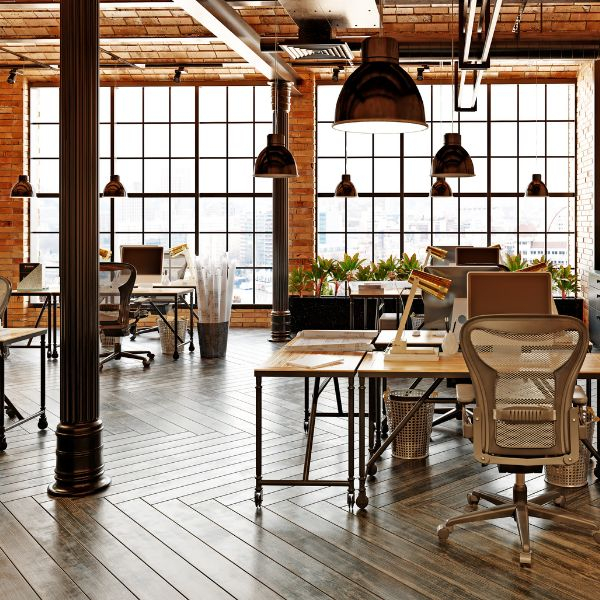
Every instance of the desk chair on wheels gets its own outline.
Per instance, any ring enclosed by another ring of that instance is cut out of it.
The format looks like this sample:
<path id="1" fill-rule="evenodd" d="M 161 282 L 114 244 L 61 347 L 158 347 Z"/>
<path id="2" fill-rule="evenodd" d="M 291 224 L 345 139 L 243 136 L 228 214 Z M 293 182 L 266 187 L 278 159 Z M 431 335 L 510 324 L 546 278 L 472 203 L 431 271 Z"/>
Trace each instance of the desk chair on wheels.
<path id="1" fill-rule="evenodd" d="M 136 277 L 135 267 L 127 263 L 100 263 L 100 280 L 99 289 L 100 293 L 99 308 L 99 328 L 106 336 L 120 338 L 129 335 L 130 320 L 132 316 L 130 300 Z M 140 360 L 145 368 L 149 367 L 151 362 L 154 358 L 154 354 L 149 351 L 126 351 L 122 349 L 121 341 L 115 343 L 113 351 L 100 354 L 100 362 L 99 367 L 101 371 L 104 364 L 110 361 L 125 358 Z"/>
<path id="2" fill-rule="evenodd" d="M 530 565 L 532 560 L 529 532 L 529 516 L 587 529 L 600 544 L 600 524 L 558 508 L 547 508 L 542 505 L 552 501 L 559 506 L 565 506 L 565 499 L 560 491 L 550 491 L 528 500 L 525 474 L 542 472 L 543 465 L 571 465 L 579 459 L 580 440 L 587 438 L 587 425 L 580 423 L 580 410 L 584 408 L 587 400 L 585 395 L 574 394 L 576 379 L 588 348 L 588 333 L 584 323 L 572 317 L 531 315 L 489 315 L 470 319 L 463 327 L 461 333 L 461 348 L 472 379 L 476 405 L 471 418 L 464 410 L 463 434 L 473 440 L 475 458 L 483 464 L 497 464 L 501 473 L 515 473 L 512 499 L 495 494 L 475 491 L 467 496 L 469 504 L 475 509 L 480 499 L 490 501 L 495 507 L 451 518 L 438 527 L 438 537 L 445 541 L 455 525 L 512 516 L 517 524 L 521 541 L 520 565 Z"/>

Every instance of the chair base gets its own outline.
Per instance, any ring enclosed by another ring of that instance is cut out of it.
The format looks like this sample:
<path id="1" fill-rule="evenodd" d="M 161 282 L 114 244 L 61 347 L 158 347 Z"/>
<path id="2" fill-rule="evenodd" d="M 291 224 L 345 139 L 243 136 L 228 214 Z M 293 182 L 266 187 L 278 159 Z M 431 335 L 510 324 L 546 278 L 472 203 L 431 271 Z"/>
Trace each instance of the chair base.
<path id="1" fill-rule="evenodd" d="M 529 532 L 529 516 L 543 519 L 566 525 L 582 528 L 589 531 L 596 542 L 600 544 L 600 523 L 569 513 L 558 508 L 554 509 L 543 507 L 545 503 L 552 501 L 559 507 L 564 507 L 566 503 L 564 495 L 558 491 L 547 492 L 528 500 L 524 473 L 517 473 L 515 483 L 513 487 L 513 499 L 496 494 L 477 491 L 468 494 L 467 498 L 469 505 L 476 508 L 480 498 L 497 505 L 492 508 L 448 519 L 444 524 L 438 526 L 437 533 L 441 541 L 447 540 L 455 525 L 466 523 L 490 520 L 507 517 L 513 517 L 517 523 L 521 544 L 521 549 L 519 558 L 521 566 L 530 566 L 532 562 L 532 556 Z"/>
<path id="2" fill-rule="evenodd" d="M 122 358 L 129 358 L 142 361 L 143 366 L 145 369 L 150 367 L 150 362 L 154 359 L 155 355 L 149 351 L 124 351 L 120 342 L 115 343 L 113 352 L 102 353 L 99 355 L 101 359 L 99 365 L 99 370 L 103 369 L 104 364 L 113 360 L 119 360 Z"/>

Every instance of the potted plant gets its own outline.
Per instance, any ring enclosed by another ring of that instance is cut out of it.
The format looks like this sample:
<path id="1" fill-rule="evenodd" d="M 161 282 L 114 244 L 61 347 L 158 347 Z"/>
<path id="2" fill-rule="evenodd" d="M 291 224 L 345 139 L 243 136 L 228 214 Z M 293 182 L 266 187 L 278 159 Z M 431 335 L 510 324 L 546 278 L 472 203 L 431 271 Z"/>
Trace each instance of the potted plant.
<path id="1" fill-rule="evenodd" d="M 517 271 L 523 269 L 529 265 L 528 261 L 524 259 L 520 253 L 514 254 L 508 254 L 508 252 L 505 256 L 504 261 L 505 266 L 507 267 L 509 271 Z"/>
<path id="2" fill-rule="evenodd" d="M 381 259 L 376 263 L 372 263 L 371 272 L 372 270 L 373 279 L 379 281 L 393 280 L 397 279 L 397 273 L 399 266 L 399 260 L 391 255 L 386 259 Z"/>
<path id="3" fill-rule="evenodd" d="M 323 288 L 331 274 L 334 268 L 335 263 L 335 259 L 327 259 L 323 257 L 317 256 L 315 260 L 314 260 L 308 273 L 310 278 L 314 285 L 315 296 L 321 296 Z"/>
<path id="4" fill-rule="evenodd" d="M 554 289 L 560 292 L 561 296 L 556 298 L 555 301 L 559 314 L 573 316 L 583 320 L 583 299 L 575 296 L 580 291 L 577 274 L 571 265 L 559 265 L 554 270 L 552 274 Z"/>
<path id="5" fill-rule="evenodd" d="M 407 280 L 412 270 L 422 270 L 422 263 L 418 259 L 415 253 L 409 255 L 404 252 L 401 258 L 397 263 L 396 271 L 397 279 L 402 280 Z"/>
<path id="6" fill-rule="evenodd" d="M 335 262 L 332 271 L 332 275 L 334 286 L 334 295 L 337 296 L 342 283 L 349 283 L 357 279 L 358 275 L 358 271 L 364 262 L 365 259 L 360 259 L 358 253 L 351 255 L 345 253 L 343 259 Z"/>
<path id="7" fill-rule="evenodd" d="M 288 288 L 290 296 L 296 296 L 303 297 L 311 288 L 311 281 L 306 269 L 300 266 L 295 268 L 290 272 L 288 282 Z"/>

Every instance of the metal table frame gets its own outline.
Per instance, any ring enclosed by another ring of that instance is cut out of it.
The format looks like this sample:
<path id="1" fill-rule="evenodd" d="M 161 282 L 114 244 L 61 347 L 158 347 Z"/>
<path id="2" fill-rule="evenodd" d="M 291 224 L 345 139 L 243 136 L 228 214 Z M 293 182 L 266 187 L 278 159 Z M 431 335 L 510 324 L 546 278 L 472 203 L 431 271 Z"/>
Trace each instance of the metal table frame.
<path id="1" fill-rule="evenodd" d="M 39 429 L 46 429 L 48 424 L 45 412 L 45 390 L 46 384 L 45 373 L 46 351 L 46 338 L 47 330 L 43 328 L 8 328 L 0 329 L 0 333 L 14 333 L 16 337 L 8 341 L 0 341 L 0 453 L 7 448 L 6 432 L 24 423 L 39 417 L 38 424 Z M 23 416 L 5 394 L 5 374 L 4 361 L 5 349 L 15 343 L 27 340 L 31 340 L 36 337 L 40 337 L 40 361 L 41 365 L 40 378 L 40 410 L 28 416 Z M 7 413 L 17 418 L 18 422 L 5 427 L 5 408 Z"/>

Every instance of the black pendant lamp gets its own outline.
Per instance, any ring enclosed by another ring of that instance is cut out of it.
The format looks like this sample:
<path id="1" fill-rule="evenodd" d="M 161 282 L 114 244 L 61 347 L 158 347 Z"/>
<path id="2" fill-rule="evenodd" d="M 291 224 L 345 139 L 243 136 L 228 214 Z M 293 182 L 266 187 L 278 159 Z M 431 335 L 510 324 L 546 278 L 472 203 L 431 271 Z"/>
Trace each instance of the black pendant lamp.
<path id="1" fill-rule="evenodd" d="M 10 193 L 10 197 L 20 197 L 25 198 L 34 197 L 35 193 L 28 179 L 28 175 L 19 175 L 18 181 L 12 188 Z"/>
<path id="2" fill-rule="evenodd" d="M 431 176 L 440 178 L 451 177 L 472 177 L 475 175 L 473 163 L 471 157 L 461 144 L 461 135 L 458 133 L 446 133 L 444 136 L 444 144 L 436 154 L 433 160 Z"/>
<path id="3" fill-rule="evenodd" d="M 452 197 L 452 190 L 445 178 L 441 177 L 438 177 L 432 186 L 430 195 L 433 197 Z"/>
<path id="4" fill-rule="evenodd" d="M 406 133 L 424 130 L 428 127 L 425 116 L 423 101 L 416 85 L 408 73 L 399 66 L 399 49 L 397 40 L 387 37 L 369 37 L 362 42 L 362 63 L 348 78 L 344 84 L 337 101 L 333 128 L 349 132 L 368 133 Z"/>
<path id="5" fill-rule="evenodd" d="M 297 166 L 294 157 L 285 145 L 285 138 L 283 134 L 274 133 L 267 136 L 267 145 L 259 154 L 256 161 L 254 175 L 255 177 L 276 178 L 289 178 L 298 176 Z"/>
<path id="6" fill-rule="evenodd" d="M 103 192 L 103 197 L 123 197 L 127 196 L 126 190 L 120 180 L 120 175 L 110 175 L 110 181 L 106 185 Z"/>
<path id="7" fill-rule="evenodd" d="M 357 197 L 358 195 L 355 187 L 352 182 L 349 174 L 343 174 L 340 182 L 337 186 L 335 190 L 334 197 Z"/>
<path id="8" fill-rule="evenodd" d="M 532 180 L 529 184 L 526 191 L 526 197 L 548 197 L 548 190 L 545 184 L 541 178 L 541 174 L 532 174 Z"/>

